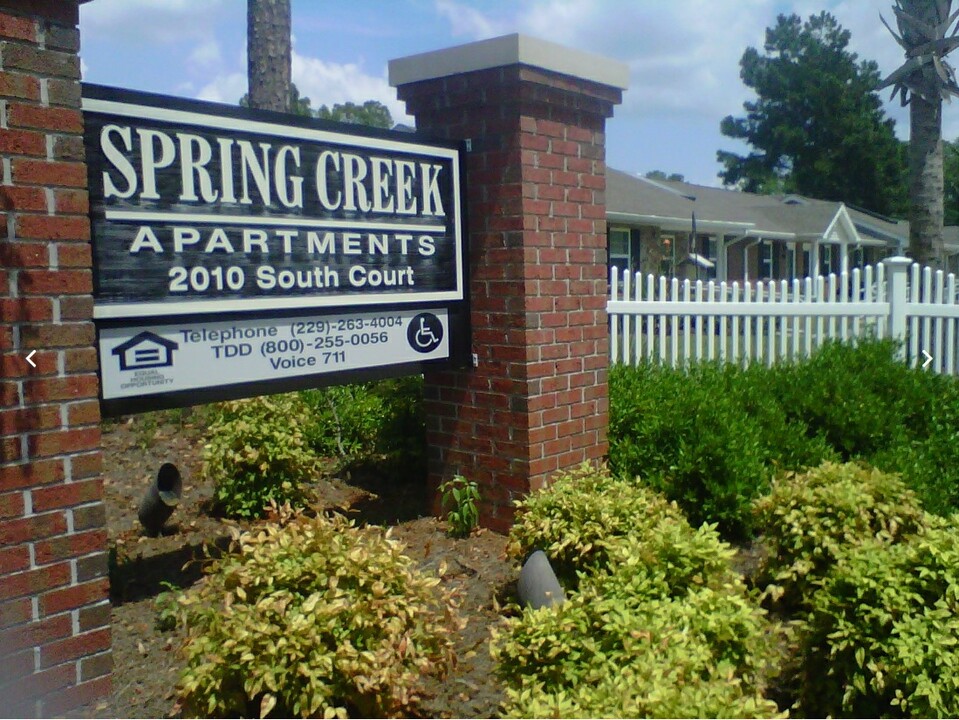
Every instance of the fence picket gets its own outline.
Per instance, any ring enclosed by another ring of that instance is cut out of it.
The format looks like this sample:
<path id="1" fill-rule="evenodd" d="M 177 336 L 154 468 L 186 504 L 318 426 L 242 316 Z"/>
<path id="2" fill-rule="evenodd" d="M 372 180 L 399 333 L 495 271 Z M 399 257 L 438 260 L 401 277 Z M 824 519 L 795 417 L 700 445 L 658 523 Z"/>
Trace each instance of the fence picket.
<path id="1" fill-rule="evenodd" d="M 909 360 L 911 367 L 916 368 L 919 349 L 919 340 L 920 320 L 918 316 L 914 316 L 910 319 L 910 323 L 909 331 L 910 335 L 909 350 Z M 920 301 L 920 293 L 921 285 L 920 266 L 914 263 L 911 268 L 911 277 L 910 298 L 911 302 L 918 304 Z"/>
<path id="2" fill-rule="evenodd" d="M 628 316 L 624 316 L 624 321 L 622 329 L 622 357 L 624 363 L 629 364 L 630 360 L 631 318 Z M 622 297 L 629 300 L 630 294 L 630 274 L 629 270 L 623 270 L 623 277 Z"/>
<path id="3" fill-rule="evenodd" d="M 946 364 L 945 369 L 946 374 L 954 374 L 955 370 L 955 358 L 956 354 L 955 335 L 955 329 L 957 321 L 955 317 L 946 318 L 946 334 L 944 350 Z M 955 276 L 951 272 L 948 276 L 947 281 L 945 304 L 951 306 L 956 304 L 956 280 Z"/>
<path id="4" fill-rule="evenodd" d="M 942 373 L 943 349 L 943 320 L 940 316 L 934 319 L 935 327 L 935 332 L 932 338 L 932 350 L 930 351 L 934 359 L 933 365 L 936 373 Z M 937 270 L 935 276 L 934 302 L 939 305 L 943 304 L 944 279 L 944 274 L 942 270 Z"/>

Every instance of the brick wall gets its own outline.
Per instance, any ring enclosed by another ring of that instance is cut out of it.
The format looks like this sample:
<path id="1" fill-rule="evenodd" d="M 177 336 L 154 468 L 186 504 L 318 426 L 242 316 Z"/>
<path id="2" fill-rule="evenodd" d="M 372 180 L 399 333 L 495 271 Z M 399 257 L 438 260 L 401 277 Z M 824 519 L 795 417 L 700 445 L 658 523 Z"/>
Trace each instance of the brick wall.
<path id="1" fill-rule="evenodd" d="M 0 0 L 0 265 L 0 365 L 4 374 L 0 402 L 0 692 L 4 713 L 27 716 L 59 714 L 109 692 L 111 667 L 106 542 L 102 494 L 97 365 L 92 321 L 91 253 L 80 103 L 77 0 Z M 23 358 L 33 348 L 35 370 Z"/>
<path id="2" fill-rule="evenodd" d="M 605 121 L 622 97 L 619 89 L 519 64 L 400 85 L 397 92 L 420 129 L 449 139 L 473 139 L 467 163 L 471 316 L 477 369 L 427 374 L 426 392 L 432 487 L 458 472 L 480 483 L 483 492 L 482 523 L 504 531 L 512 521 L 512 501 L 544 483 L 555 471 L 602 458 L 606 454 L 608 334 L 605 308 L 607 288 L 605 198 Z"/>

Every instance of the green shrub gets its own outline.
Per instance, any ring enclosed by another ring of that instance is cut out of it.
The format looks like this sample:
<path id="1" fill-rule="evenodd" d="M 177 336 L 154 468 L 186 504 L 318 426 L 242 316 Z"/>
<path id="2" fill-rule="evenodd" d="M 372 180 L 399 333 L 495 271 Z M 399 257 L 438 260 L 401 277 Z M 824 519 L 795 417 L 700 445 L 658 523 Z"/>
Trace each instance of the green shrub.
<path id="1" fill-rule="evenodd" d="M 543 550 L 548 557 L 556 575 L 566 587 L 575 587 L 578 582 L 577 573 L 591 573 L 608 567 L 610 549 L 631 533 L 641 533 L 666 517 L 684 523 L 681 512 L 657 493 L 637 482 L 613 477 L 605 467 L 597 468 L 585 463 L 577 469 L 557 474 L 543 490 L 531 494 L 516 503 L 517 515 L 509 537 L 507 552 L 515 558 L 521 558 L 537 549 Z"/>
<path id="2" fill-rule="evenodd" d="M 209 439 L 203 450 L 204 474 L 214 482 L 213 502 L 217 510 L 231 517 L 249 518 L 261 516 L 271 501 L 303 505 L 309 497 L 306 485 L 314 480 L 318 471 L 318 459 L 309 448 L 302 430 L 309 420 L 308 410 L 296 394 L 259 397 L 223 403 L 218 406 L 209 429 Z"/>
<path id="3" fill-rule="evenodd" d="M 926 510 L 944 516 L 959 510 L 959 383 L 955 378 L 926 373 L 920 376 L 926 391 L 919 398 L 925 401 L 923 423 L 918 428 L 915 424 L 904 425 L 893 442 L 870 457 L 870 463 L 884 470 L 899 473 L 903 479 L 917 494 Z"/>
<path id="4" fill-rule="evenodd" d="M 561 605 L 525 611 L 496 633 L 490 649 L 507 686 L 507 716 L 611 717 L 770 716 L 776 712 L 775 704 L 762 699 L 761 687 L 768 656 L 764 613 L 747 598 L 742 580 L 728 566 L 733 552 L 710 525 L 694 530 L 674 507 L 652 492 L 584 467 L 531 497 L 511 539 L 512 550 L 549 539 L 561 558 L 581 552 L 588 558 L 579 565 L 567 559 L 560 567 L 579 569 L 580 588 Z"/>
<path id="5" fill-rule="evenodd" d="M 610 373 L 610 466 L 616 474 L 641 478 L 679 504 L 694 525 L 704 522 L 716 522 L 725 537 L 742 537 L 750 534 L 750 501 L 766 490 L 770 479 L 778 467 L 801 462 L 818 462 L 825 447 L 820 440 L 809 440 L 807 448 L 804 429 L 789 428 L 775 403 L 759 399 L 765 388 L 760 370 L 739 378 L 740 370 L 708 365 L 693 367 L 688 372 L 644 364 L 638 367 L 614 366 Z M 747 399 L 757 413 L 751 415 L 743 403 Z"/>
<path id="6" fill-rule="evenodd" d="M 772 583 L 769 593 L 787 608 L 808 606 L 813 594 L 842 553 L 855 544 L 871 538 L 893 542 L 922 526 L 923 514 L 915 496 L 898 477 L 851 463 L 843 464 L 825 463 L 804 473 L 790 473 L 774 482 L 771 493 L 755 501 L 754 509 L 767 553 L 760 565 L 758 576 L 760 583 Z"/>
<path id="7" fill-rule="evenodd" d="M 606 597 L 595 588 L 588 588 L 558 606 L 525 611 L 522 617 L 514 620 L 507 637 L 496 635 L 492 647 L 501 677 L 507 684 L 506 716 L 519 717 L 771 717 L 778 711 L 775 704 L 764 700 L 755 682 L 755 670 L 763 664 L 763 621 L 754 606 L 744 596 L 700 587 L 680 599 L 652 596 L 627 599 Z"/>
<path id="8" fill-rule="evenodd" d="M 439 579 L 418 571 L 397 543 L 377 528 L 358 528 L 340 516 L 318 518 L 295 517 L 284 525 L 268 524 L 236 537 L 235 552 L 214 562 L 205 580 L 179 598 L 189 632 L 185 647 L 187 662 L 179 687 L 186 712 L 206 716 L 263 716 L 270 712 L 286 717 L 347 716 L 378 717 L 408 714 L 416 707 L 424 675 L 444 672 L 453 659 L 451 633 L 461 627 L 450 592 L 438 590 Z"/>
<path id="9" fill-rule="evenodd" d="M 478 524 L 479 518 L 477 503 L 481 499 L 477 483 L 473 481 L 467 481 L 462 475 L 456 475 L 453 479 L 441 484 L 439 488 L 442 498 L 442 504 L 444 508 L 448 508 L 447 521 L 449 528 L 449 534 L 454 537 L 467 537 Z"/>
<path id="10" fill-rule="evenodd" d="M 800 707 L 808 716 L 903 717 L 959 717 L 959 520 L 955 517 L 948 521 L 932 518 L 930 526 L 894 545 L 873 539 L 844 555 L 815 596 L 803 643 L 803 679 Z"/>
<path id="11" fill-rule="evenodd" d="M 421 473 L 425 467 L 425 418 L 422 405 L 423 380 L 420 375 L 396 379 L 302 391 L 300 395 L 310 409 L 311 421 L 307 429 L 309 443 L 319 455 L 340 458 L 347 463 L 361 461 L 386 461 L 408 474 Z"/>
<path id="12" fill-rule="evenodd" d="M 895 441 L 899 429 L 904 427 L 915 433 L 924 434 L 930 405 L 935 396 L 926 373 L 906 367 L 896 356 L 897 344 L 891 340 L 863 340 L 854 345 L 833 341 L 825 343 L 812 357 L 798 364 L 782 366 L 775 375 L 773 389 L 789 420 L 804 423 L 810 434 L 821 434 L 843 459 L 865 458 Z"/>

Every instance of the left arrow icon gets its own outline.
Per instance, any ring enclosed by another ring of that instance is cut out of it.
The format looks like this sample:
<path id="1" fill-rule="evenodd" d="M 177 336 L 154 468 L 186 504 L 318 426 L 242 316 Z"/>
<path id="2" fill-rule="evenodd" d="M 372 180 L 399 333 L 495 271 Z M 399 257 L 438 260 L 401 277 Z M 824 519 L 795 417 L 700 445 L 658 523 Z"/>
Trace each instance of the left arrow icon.
<path id="1" fill-rule="evenodd" d="M 36 350 L 32 350 L 25 358 L 28 363 L 33 367 L 35 368 L 37 367 L 35 363 L 32 359 L 34 355 L 35 355 L 37 351 Z"/>

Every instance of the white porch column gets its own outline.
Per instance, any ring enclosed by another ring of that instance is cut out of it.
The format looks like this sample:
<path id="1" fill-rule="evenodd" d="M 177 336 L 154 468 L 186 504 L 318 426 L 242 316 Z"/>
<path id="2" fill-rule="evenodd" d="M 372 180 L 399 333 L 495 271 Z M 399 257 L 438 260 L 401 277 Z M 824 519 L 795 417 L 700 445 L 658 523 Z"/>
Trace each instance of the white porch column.
<path id="1" fill-rule="evenodd" d="M 819 250 L 820 242 L 818 239 L 813 241 L 810 266 L 807 270 L 807 275 L 814 278 L 820 274 L 820 267 Z"/>
<path id="2" fill-rule="evenodd" d="M 722 282 L 727 280 L 727 254 L 728 250 L 724 235 L 720 234 L 717 238 L 717 281 Z"/>

